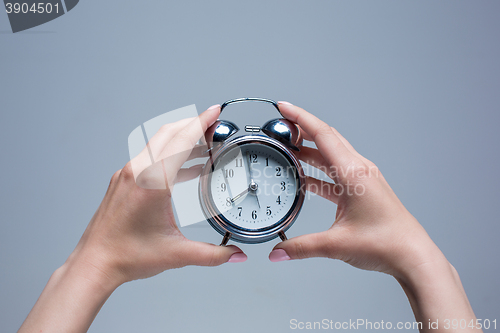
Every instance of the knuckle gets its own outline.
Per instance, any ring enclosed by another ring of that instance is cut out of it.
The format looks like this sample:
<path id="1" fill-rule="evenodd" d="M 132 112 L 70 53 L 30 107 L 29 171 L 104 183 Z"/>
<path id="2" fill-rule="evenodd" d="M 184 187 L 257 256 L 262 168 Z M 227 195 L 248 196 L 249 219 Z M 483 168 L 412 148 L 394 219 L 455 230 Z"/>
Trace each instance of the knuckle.
<path id="1" fill-rule="evenodd" d="M 208 256 L 208 258 L 207 262 L 208 266 L 217 266 L 221 264 L 223 264 L 222 263 L 219 256 L 218 255 L 217 247 L 214 246 L 212 250 Z"/>
<path id="2" fill-rule="evenodd" d="M 169 131 L 170 127 L 171 129 L 171 124 L 169 123 L 162 125 L 158 131 L 159 132 L 165 132 Z"/>
<path id="3" fill-rule="evenodd" d="M 342 172 L 342 175 L 345 180 L 354 183 L 358 183 L 370 177 L 372 172 L 374 171 L 374 168 L 369 166 L 367 163 L 358 158 L 354 158 L 345 164 L 345 168 Z"/>
<path id="4" fill-rule="evenodd" d="M 303 259 L 308 257 L 305 248 L 303 241 L 299 240 L 298 239 L 295 243 L 295 252 L 298 259 Z"/>
<path id="5" fill-rule="evenodd" d="M 113 175 L 110 180 L 110 185 L 111 185 L 115 184 L 118 180 L 122 171 L 122 169 L 118 170 L 117 170 Z"/>
<path id="6" fill-rule="evenodd" d="M 203 135 L 197 135 L 202 133 L 195 133 L 187 131 L 184 131 L 180 133 L 180 138 L 182 142 L 184 142 L 188 143 L 189 147 L 194 147 L 202 136 Z"/>
<path id="7" fill-rule="evenodd" d="M 366 165 L 367 163 L 368 172 L 368 176 L 371 178 L 379 178 L 380 174 L 380 171 L 376 164 L 368 160 L 367 159 Z"/>
<path id="8" fill-rule="evenodd" d="M 122 170 L 121 168 L 120 176 L 126 181 L 134 180 L 134 175 L 132 166 L 131 162 L 128 162 L 123 168 Z"/>
<path id="9" fill-rule="evenodd" d="M 362 162 L 357 165 L 357 171 L 355 175 L 356 178 L 360 180 L 363 179 L 368 178 L 369 174 L 369 167 L 364 163 Z"/>
<path id="10" fill-rule="evenodd" d="M 162 163 L 155 163 L 149 167 L 144 170 L 137 176 L 136 183 L 139 187 L 146 189 L 165 189 L 167 183 L 165 178 L 164 171 L 163 166 L 162 168 Z"/>
<path id="11" fill-rule="evenodd" d="M 314 130 L 312 134 L 312 137 L 315 142 L 319 137 L 331 135 L 333 133 L 331 127 L 329 126 L 325 123 L 321 122 Z"/>

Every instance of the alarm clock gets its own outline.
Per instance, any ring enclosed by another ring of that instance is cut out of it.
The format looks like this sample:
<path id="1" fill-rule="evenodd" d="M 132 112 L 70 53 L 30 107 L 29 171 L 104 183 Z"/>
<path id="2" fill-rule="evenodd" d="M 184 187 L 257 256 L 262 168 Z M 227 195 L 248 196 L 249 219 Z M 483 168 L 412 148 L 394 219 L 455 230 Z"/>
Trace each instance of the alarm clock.
<path id="1" fill-rule="evenodd" d="M 243 135 L 237 135 L 240 131 L 237 125 L 227 120 L 217 120 L 205 133 L 209 158 L 202 170 L 199 183 L 199 199 L 204 216 L 211 226 L 224 237 L 220 245 L 225 246 L 229 240 L 245 243 L 260 243 L 269 241 L 277 237 L 287 240 L 285 233 L 297 218 L 304 202 L 305 176 L 300 163 L 292 151 L 298 151 L 302 142 L 301 133 L 295 124 L 283 118 L 269 120 L 263 126 L 245 125 Z M 274 100 L 259 98 L 241 98 L 227 101 L 221 105 L 221 113 L 231 104 L 245 102 L 260 102 L 269 103 L 280 113 L 278 105 Z"/>

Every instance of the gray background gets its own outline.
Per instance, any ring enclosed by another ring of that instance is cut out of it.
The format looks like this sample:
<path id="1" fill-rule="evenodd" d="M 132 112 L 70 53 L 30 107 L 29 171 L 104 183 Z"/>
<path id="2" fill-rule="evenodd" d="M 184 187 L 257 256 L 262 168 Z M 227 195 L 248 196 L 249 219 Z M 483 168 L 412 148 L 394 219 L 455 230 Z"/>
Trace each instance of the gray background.
<path id="1" fill-rule="evenodd" d="M 500 1 L 253 1 L 108 1 L 86 0 L 62 17 L 26 32 L 11 34 L 6 13 L 0 13 L 0 139 L 1 162 L 0 221 L 0 330 L 14 332 L 22 323 L 53 271 L 65 262 L 102 199 L 112 174 L 128 161 L 127 136 L 135 127 L 159 114 L 194 103 L 199 110 L 235 97 L 255 96 L 286 100 L 303 107 L 337 128 L 364 155 L 375 162 L 407 208 L 415 215 L 458 271 L 478 319 L 500 320 L 498 201 L 500 197 L 499 157 Z M 413 315 L 401 287 L 388 275 L 358 270 L 344 263 L 322 258 L 273 264 L 266 257 L 276 241 L 258 246 L 243 246 L 249 257 L 248 262 L 214 268 L 192 267 L 169 271 L 152 278 L 122 285 L 107 301 L 89 332 L 287 332 L 292 317 L 302 321 L 365 319 L 376 321 L 413 321 Z M 324 230 L 333 222 L 335 207 L 317 197 L 308 201 L 288 236 Z M 221 237 L 209 228 L 184 228 L 187 237 L 218 243 Z"/>

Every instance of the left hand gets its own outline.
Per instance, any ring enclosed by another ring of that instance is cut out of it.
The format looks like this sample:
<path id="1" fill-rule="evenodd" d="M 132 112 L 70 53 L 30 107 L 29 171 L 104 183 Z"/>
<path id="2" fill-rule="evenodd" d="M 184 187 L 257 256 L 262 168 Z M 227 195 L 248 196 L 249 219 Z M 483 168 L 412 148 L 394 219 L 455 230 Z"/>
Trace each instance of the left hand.
<path id="1" fill-rule="evenodd" d="M 214 106 L 195 118 L 164 125 L 150 141 L 144 151 L 113 175 L 107 192 L 100 206 L 88 226 L 76 248 L 67 262 L 78 261 L 99 270 L 118 284 L 137 279 L 150 277 L 168 269 L 183 267 L 187 265 L 216 266 L 229 261 L 240 262 L 246 260 L 246 255 L 237 247 L 233 245 L 225 247 L 189 240 L 184 237 L 177 227 L 174 217 L 171 200 L 171 187 L 177 178 L 189 177 L 189 169 L 181 171 L 181 166 L 188 158 L 196 143 L 210 125 L 214 123 L 220 112 L 220 106 Z M 147 172 L 142 173 L 150 163 L 150 151 L 158 162 L 154 166 L 162 172 L 163 189 L 147 189 L 136 185 Z M 184 176 L 178 173 L 184 171 Z"/>

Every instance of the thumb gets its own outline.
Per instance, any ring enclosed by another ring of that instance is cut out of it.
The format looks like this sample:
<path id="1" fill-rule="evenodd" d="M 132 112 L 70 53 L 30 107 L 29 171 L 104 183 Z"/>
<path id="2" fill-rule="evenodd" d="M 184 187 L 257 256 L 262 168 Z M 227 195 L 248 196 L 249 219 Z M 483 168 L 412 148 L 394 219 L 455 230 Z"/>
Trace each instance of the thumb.
<path id="1" fill-rule="evenodd" d="M 316 257 L 324 257 L 335 258 L 338 244 L 334 239 L 338 237 L 333 237 L 331 230 L 305 235 L 292 238 L 277 244 L 269 256 L 269 261 L 276 262 L 287 260 L 302 259 Z"/>
<path id="2" fill-rule="evenodd" d="M 194 241 L 189 241 L 184 248 L 183 254 L 184 261 L 187 265 L 208 266 L 218 266 L 227 262 L 243 262 L 247 260 L 247 257 L 239 247 L 233 245 L 225 246 L 219 246 L 212 244 Z"/>

